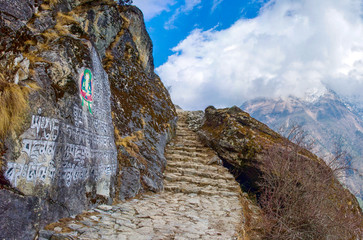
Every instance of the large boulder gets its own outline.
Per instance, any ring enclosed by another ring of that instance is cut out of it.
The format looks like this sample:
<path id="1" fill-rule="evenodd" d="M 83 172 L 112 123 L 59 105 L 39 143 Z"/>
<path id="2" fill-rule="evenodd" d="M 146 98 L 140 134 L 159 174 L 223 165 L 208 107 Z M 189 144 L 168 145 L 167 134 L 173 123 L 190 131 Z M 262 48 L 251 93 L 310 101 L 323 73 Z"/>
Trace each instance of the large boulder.
<path id="1" fill-rule="evenodd" d="M 1 200 L 0 221 L 0 238 L 32 239 L 40 227 L 51 221 L 77 213 L 101 203 L 111 203 L 115 200 L 123 200 L 148 191 L 159 191 L 163 188 L 162 173 L 165 167 L 164 147 L 174 133 L 176 118 L 175 110 L 167 91 L 154 71 L 152 53 L 152 44 L 145 28 L 141 11 L 132 6 L 119 6 L 114 2 L 105 0 L 91 1 L 86 0 L 70 1 L 17 1 L 16 8 L 12 7 L 13 1 L 0 1 L 0 28 L 10 33 L 0 39 L 3 52 L 0 58 L 0 66 L 3 72 L 0 79 L 0 90 L 6 98 L 0 98 L 3 116 L 0 120 L 1 131 L 0 154 L 0 196 Z M 10 103 L 18 97 L 19 103 Z"/>

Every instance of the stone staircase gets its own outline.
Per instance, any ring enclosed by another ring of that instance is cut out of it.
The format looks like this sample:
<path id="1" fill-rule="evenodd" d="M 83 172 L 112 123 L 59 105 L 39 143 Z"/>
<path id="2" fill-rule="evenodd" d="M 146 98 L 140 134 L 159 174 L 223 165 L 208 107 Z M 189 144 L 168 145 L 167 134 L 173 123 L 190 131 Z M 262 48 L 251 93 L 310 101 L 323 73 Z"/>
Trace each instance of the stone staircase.
<path id="1" fill-rule="evenodd" d="M 219 165 L 218 162 L 220 161 L 212 150 L 202 145 L 198 138 L 197 134 L 188 128 L 186 121 L 187 117 L 187 112 L 179 111 L 179 121 L 177 127 L 176 136 L 171 143 L 167 146 L 165 155 L 168 161 L 165 173 L 165 178 L 164 187 L 165 191 L 178 192 L 189 194 L 195 194 L 213 196 L 224 198 L 233 197 L 239 197 L 241 193 L 239 185 L 234 179 L 227 169 Z"/>
<path id="2" fill-rule="evenodd" d="M 157 194 L 148 194 L 136 199 L 110 206 L 102 205 L 76 216 L 58 221 L 47 226 L 40 233 L 40 239 L 121 239 L 130 240 L 163 239 L 168 240 L 175 239 L 216 239 L 220 240 L 241 239 L 244 231 L 243 200 L 242 193 L 239 186 L 227 169 L 220 165 L 220 161 L 213 151 L 205 146 L 199 141 L 196 133 L 189 129 L 186 121 L 188 112 L 178 111 L 179 119 L 175 138 L 168 145 L 166 149 L 167 166 L 164 175 L 164 191 Z"/>

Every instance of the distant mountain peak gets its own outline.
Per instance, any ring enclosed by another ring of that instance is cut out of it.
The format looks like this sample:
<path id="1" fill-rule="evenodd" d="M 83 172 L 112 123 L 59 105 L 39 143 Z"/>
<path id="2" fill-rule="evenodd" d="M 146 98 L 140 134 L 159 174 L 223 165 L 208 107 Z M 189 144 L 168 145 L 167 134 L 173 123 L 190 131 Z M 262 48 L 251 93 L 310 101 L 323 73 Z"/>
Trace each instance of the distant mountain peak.
<path id="1" fill-rule="evenodd" d="M 319 100 L 320 98 L 330 92 L 325 88 L 321 89 L 317 88 L 310 88 L 305 92 L 305 96 L 304 96 L 303 100 L 307 102 L 313 103 Z"/>

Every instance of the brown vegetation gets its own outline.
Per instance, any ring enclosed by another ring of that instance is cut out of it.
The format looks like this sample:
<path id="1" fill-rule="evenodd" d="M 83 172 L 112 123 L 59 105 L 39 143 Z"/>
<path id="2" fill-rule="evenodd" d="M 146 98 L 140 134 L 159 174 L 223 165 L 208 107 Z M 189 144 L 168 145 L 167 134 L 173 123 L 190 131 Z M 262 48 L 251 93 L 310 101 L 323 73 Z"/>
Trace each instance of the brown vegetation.
<path id="1" fill-rule="evenodd" d="M 285 145 L 275 145 L 266 150 L 260 165 L 262 179 L 259 183 L 261 190 L 261 194 L 259 198 L 259 202 L 264 214 L 265 239 L 357 239 L 362 233 L 362 218 L 357 207 L 353 207 L 352 200 L 347 191 L 338 186 L 339 183 L 336 178 L 336 174 L 341 168 L 332 169 L 319 163 L 311 160 L 300 154 L 301 148 L 296 145 L 292 146 L 287 140 Z"/>
<path id="2" fill-rule="evenodd" d="M 23 122 L 23 116 L 25 112 L 28 107 L 28 94 L 33 90 L 38 88 L 35 83 L 29 83 L 21 85 L 13 83 L 8 80 L 6 74 L 8 72 L 0 71 L 0 89 L 0 139 L 4 138 L 9 131 L 17 131 L 21 126 Z"/>

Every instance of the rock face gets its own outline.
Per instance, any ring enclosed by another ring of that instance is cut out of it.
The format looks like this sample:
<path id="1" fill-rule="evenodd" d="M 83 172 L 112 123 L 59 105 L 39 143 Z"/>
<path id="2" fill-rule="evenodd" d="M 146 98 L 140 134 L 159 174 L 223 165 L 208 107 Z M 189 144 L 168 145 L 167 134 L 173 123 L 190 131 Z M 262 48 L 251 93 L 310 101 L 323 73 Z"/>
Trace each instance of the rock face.
<path id="1" fill-rule="evenodd" d="M 7 91 L 17 97 L 15 89 L 22 89 L 24 93 L 24 109 L 20 109 L 16 123 L 8 124 L 3 138 L 0 143 L 1 156 L 0 187 L 0 232 L 1 238 L 32 239 L 40 227 L 51 221 L 74 214 L 98 204 L 127 199 L 147 191 L 158 191 L 163 188 L 162 173 L 166 163 L 164 149 L 175 128 L 176 114 L 167 91 L 153 70 L 152 43 L 145 29 L 142 13 L 133 6 L 118 6 L 115 2 L 106 0 L 92 1 L 83 0 L 71 1 L 66 0 L 56 1 L 18 1 L 2 0 L 0 4 L 1 53 L 0 60 L 1 70 L 6 71 L 1 77 L 0 91 Z M 1 103 L 10 118 L 15 119 L 14 110 Z"/>
<path id="2" fill-rule="evenodd" d="M 241 184 L 245 187 L 244 191 L 257 191 L 256 183 L 260 174 L 257 167 L 254 165 L 260 158 L 259 153 L 261 153 L 264 147 L 271 145 L 275 142 L 282 142 L 282 137 L 260 122 L 250 117 L 248 113 L 244 112 L 237 107 L 234 107 L 229 109 L 217 110 L 213 107 L 208 107 L 205 111 L 205 120 L 203 125 L 199 128 L 198 132 L 203 141 L 214 149 L 230 168 L 241 170 L 246 174 L 241 175 L 241 179 L 238 179 Z"/>
<path id="3" fill-rule="evenodd" d="M 351 231 L 359 231 L 354 233 L 350 232 L 343 236 L 353 236 L 350 234 L 358 234 L 355 236 L 360 236 L 363 222 L 361 210 L 357 201 L 352 194 L 341 185 L 324 162 L 315 155 L 304 149 L 298 147 L 270 129 L 264 124 L 250 117 L 248 113 L 244 112 L 236 106 L 228 109 L 216 109 L 213 107 L 208 107 L 205 111 L 205 120 L 198 132 L 203 142 L 214 149 L 227 167 L 231 169 L 244 191 L 254 193 L 258 200 L 262 190 L 263 185 L 262 179 L 280 179 L 280 175 L 273 176 L 286 164 L 283 163 L 288 163 L 292 157 L 283 157 L 281 149 L 287 149 L 287 151 L 294 151 L 290 149 L 296 149 L 296 158 L 301 159 L 299 163 L 306 163 L 306 166 L 312 166 L 311 170 L 299 168 L 287 174 L 287 178 L 282 180 L 286 183 L 292 179 L 291 174 L 301 176 L 301 179 L 308 179 L 313 176 L 317 178 L 311 184 L 327 182 L 319 188 L 324 188 L 324 196 L 319 204 L 321 204 L 319 211 L 324 209 L 328 204 L 331 208 L 325 213 L 334 216 L 334 221 L 341 221 L 347 224 L 357 224 L 356 228 Z M 275 169 L 270 170 L 265 168 L 272 161 L 269 157 L 272 149 L 277 152 L 276 155 L 280 158 L 271 166 Z M 301 199 L 299 203 L 308 205 L 309 202 L 304 202 L 308 194 L 317 189 L 314 188 L 307 191 L 301 191 L 300 195 Z M 297 179 L 297 183 L 291 185 L 296 188 L 289 188 L 289 191 L 294 191 L 298 189 L 300 185 L 304 186 L 304 190 L 308 189 L 301 180 Z M 321 175 L 312 173 L 319 169 L 317 172 L 327 173 L 326 178 Z M 320 217 L 312 214 L 309 221 L 314 217 L 320 221 Z M 272 202 L 268 202 L 270 195 L 267 195 L 267 200 L 263 203 L 273 204 Z M 344 227 L 337 231 L 342 234 L 345 230 Z M 266 210 L 266 206 L 261 202 L 261 208 Z M 281 196 L 292 196 L 289 192 Z M 298 219 L 305 214 L 299 214 Z M 266 184 L 273 185 L 273 181 Z M 295 222 L 290 219 L 288 222 Z M 272 195 L 274 190 L 270 190 Z M 319 191 L 316 196 L 320 196 Z M 356 220 L 349 222 L 352 219 Z"/>

